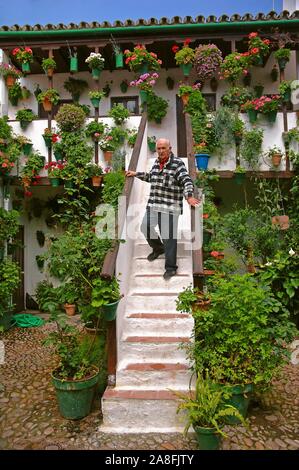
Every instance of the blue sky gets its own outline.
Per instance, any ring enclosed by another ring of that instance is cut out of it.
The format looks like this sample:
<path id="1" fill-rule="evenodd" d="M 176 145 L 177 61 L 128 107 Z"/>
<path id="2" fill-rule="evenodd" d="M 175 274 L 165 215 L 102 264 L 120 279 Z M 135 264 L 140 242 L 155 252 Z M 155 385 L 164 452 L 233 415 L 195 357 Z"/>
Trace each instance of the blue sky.
<path id="1" fill-rule="evenodd" d="M 206 16 L 212 14 L 219 15 L 225 13 L 229 14 L 238 13 L 242 14 L 248 12 L 254 13 L 261 12 L 268 12 L 272 10 L 273 0 L 252 0 L 248 1 L 232 0 L 207 0 L 203 1 L 197 0 L 148 0 L 58 0 L 10 0 L 0 0 L 0 25 L 27 24 L 32 25 L 38 23 L 42 24 L 51 23 L 56 24 L 60 22 L 64 23 L 86 21 L 112 21 L 117 19 L 124 20 L 128 18 L 134 19 L 155 17 L 159 18 L 163 16 L 172 17 L 176 15 L 183 17 L 189 15 L 194 17 L 201 14 Z M 274 0 L 275 10 L 282 11 L 282 0 Z"/>

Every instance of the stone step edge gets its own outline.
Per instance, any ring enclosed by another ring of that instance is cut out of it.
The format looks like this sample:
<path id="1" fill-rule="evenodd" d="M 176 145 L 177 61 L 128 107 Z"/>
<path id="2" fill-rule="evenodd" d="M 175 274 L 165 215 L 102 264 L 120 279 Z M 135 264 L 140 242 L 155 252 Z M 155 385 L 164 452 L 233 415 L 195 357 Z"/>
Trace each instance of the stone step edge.
<path id="1" fill-rule="evenodd" d="M 176 390 L 171 391 L 167 390 L 150 390 L 122 389 L 118 389 L 111 387 L 107 387 L 101 399 L 108 400 L 126 399 L 145 400 L 178 400 L 178 398 L 175 394 Z M 185 389 L 177 391 L 180 393 L 188 393 L 189 390 Z"/>
<path id="2" fill-rule="evenodd" d="M 140 273 L 134 274 L 133 273 L 133 278 L 160 278 L 163 276 L 163 272 L 162 271 L 159 273 L 146 273 L 138 274 Z M 177 273 L 175 276 L 176 278 L 181 277 L 191 277 L 191 274 L 187 272 L 185 273 Z"/>
<path id="3" fill-rule="evenodd" d="M 192 315 L 187 313 L 181 313 L 183 314 L 177 313 L 129 313 L 131 314 L 125 315 L 126 318 L 145 319 L 160 319 L 164 320 L 175 319 L 181 319 L 192 318 Z"/>
<path id="4" fill-rule="evenodd" d="M 123 342 L 134 343 L 132 342 L 143 343 L 174 343 L 189 342 L 191 341 L 190 337 L 184 337 L 164 336 L 126 336 L 128 337 L 122 339 Z"/>
<path id="5" fill-rule="evenodd" d="M 186 364 L 180 363 L 148 363 L 144 362 L 140 363 L 130 363 L 126 365 L 123 369 L 119 369 L 118 371 L 123 371 L 127 370 L 134 371 L 152 371 L 150 372 L 160 371 L 164 372 L 171 371 L 188 370 L 189 368 L 190 367 Z"/>

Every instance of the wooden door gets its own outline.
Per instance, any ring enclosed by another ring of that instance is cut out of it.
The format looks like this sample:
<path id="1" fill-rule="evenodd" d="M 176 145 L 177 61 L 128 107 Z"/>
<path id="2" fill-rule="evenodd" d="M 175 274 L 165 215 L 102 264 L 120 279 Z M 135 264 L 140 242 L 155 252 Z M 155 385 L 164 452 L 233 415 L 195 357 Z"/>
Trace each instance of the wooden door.
<path id="1" fill-rule="evenodd" d="M 176 98 L 176 105 L 177 137 L 177 156 L 182 157 L 187 157 L 186 131 L 185 116 L 183 112 L 183 104 L 181 98 L 180 99 L 177 95 Z"/>

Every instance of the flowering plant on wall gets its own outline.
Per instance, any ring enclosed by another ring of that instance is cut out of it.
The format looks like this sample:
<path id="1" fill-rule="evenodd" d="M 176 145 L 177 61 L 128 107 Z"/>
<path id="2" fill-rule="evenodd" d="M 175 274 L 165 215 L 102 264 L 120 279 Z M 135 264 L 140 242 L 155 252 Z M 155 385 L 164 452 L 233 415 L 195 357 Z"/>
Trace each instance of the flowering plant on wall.
<path id="1" fill-rule="evenodd" d="M 94 68 L 100 69 L 101 71 L 104 67 L 104 64 L 105 60 L 102 55 L 101 53 L 96 53 L 92 52 L 86 59 L 85 61 L 91 69 Z"/>
<path id="2" fill-rule="evenodd" d="M 248 75 L 248 68 L 250 64 L 249 58 L 247 55 L 236 52 L 227 55 L 220 66 L 221 74 L 219 78 L 226 79 L 232 83 L 234 83 L 243 75 Z"/>
<path id="3" fill-rule="evenodd" d="M 156 83 L 156 81 L 159 77 L 159 76 L 156 72 L 152 73 L 153 74 L 147 73 L 143 74 L 136 80 L 130 82 L 130 86 L 135 86 L 144 91 L 151 92 L 153 87 Z"/>
<path id="4" fill-rule="evenodd" d="M 32 62 L 33 60 L 33 53 L 31 48 L 27 47 L 23 48 L 16 48 L 12 51 L 12 55 L 15 57 L 18 62 L 23 63 L 28 62 Z"/>
<path id="5" fill-rule="evenodd" d="M 270 41 L 267 39 L 262 40 L 259 36 L 257 32 L 253 32 L 249 34 L 248 53 L 244 53 L 250 57 L 252 63 L 255 64 L 259 63 L 259 60 L 269 54 L 270 49 L 269 44 L 270 46 Z"/>
<path id="6" fill-rule="evenodd" d="M 142 66 L 146 65 L 148 66 L 148 70 L 155 71 L 159 70 L 162 63 L 155 53 L 147 51 L 144 45 L 139 44 L 134 47 L 133 51 L 127 50 L 124 51 L 124 55 L 126 56 L 125 62 L 129 67 L 131 71 L 138 71 Z"/>
<path id="7" fill-rule="evenodd" d="M 22 76 L 22 72 L 12 65 L 11 65 L 7 63 L 0 63 L 0 75 L 3 75 L 4 78 L 8 77 L 6 76 L 11 76 L 16 78 L 20 78 Z"/>
<path id="8" fill-rule="evenodd" d="M 205 80 L 213 77 L 217 69 L 221 64 L 223 60 L 222 53 L 218 47 L 214 44 L 210 44 L 206 45 L 199 45 L 195 50 L 195 56 L 194 63 L 195 69 L 200 80 L 204 81 Z"/>
<path id="9" fill-rule="evenodd" d="M 180 47 L 175 45 L 172 47 L 172 50 L 175 54 L 175 60 L 177 65 L 189 64 L 193 64 L 195 56 L 195 53 L 193 49 L 189 47 L 189 45 L 191 41 L 191 39 L 186 39 L 183 44 L 183 45 L 182 49 L 178 48 Z"/>

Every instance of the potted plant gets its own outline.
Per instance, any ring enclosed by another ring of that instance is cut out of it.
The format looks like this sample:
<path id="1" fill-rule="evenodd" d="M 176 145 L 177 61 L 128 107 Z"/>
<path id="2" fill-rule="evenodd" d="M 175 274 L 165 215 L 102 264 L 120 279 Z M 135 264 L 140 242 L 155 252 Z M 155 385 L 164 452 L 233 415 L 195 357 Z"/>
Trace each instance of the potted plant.
<path id="1" fill-rule="evenodd" d="M 70 66 L 70 72 L 73 73 L 78 72 L 78 63 L 77 48 L 75 47 L 74 46 L 73 51 L 69 48 Z"/>
<path id="2" fill-rule="evenodd" d="M 88 178 L 89 176 L 92 180 L 92 185 L 95 187 L 100 187 L 102 183 L 103 177 L 103 169 L 98 165 L 93 163 L 89 163 L 86 168 L 87 170 Z"/>
<path id="3" fill-rule="evenodd" d="M 104 153 L 105 162 L 110 163 L 112 158 L 113 153 L 116 149 L 118 145 L 113 138 L 111 134 L 111 129 L 107 128 L 106 128 L 105 132 L 102 136 L 99 141 L 99 146 Z"/>
<path id="4" fill-rule="evenodd" d="M 285 69 L 286 65 L 289 61 L 291 56 L 291 50 L 287 48 L 281 48 L 274 52 L 274 56 L 278 63 L 280 71 L 282 71 Z"/>
<path id="5" fill-rule="evenodd" d="M 45 144 L 47 148 L 51 148 L 53 143 L 56 141 L 58 134 L 53 130 L 49 128 L 45 128 L 44 131 L 44 133 L 42 134 Z"/>
<path id="6" fill-rule="evenodd" d="M 95 108 L 99 108 L 99 105 L 100 101 L 104 95 L 104 93 L 97 90 L 92 90 L 94 91 L 90 91 L 89 94 L 88 93 L 91 102 L 94 107 Z"/>
<path id="7" fill-rule="evenodd" d="M 18 104 L 19 99 L 22 99 L 22 90 L 21 86 L 19 82 L 15 82 L 12 86 L 9 87 L 8 92 L 8 97 L 10 102 L 13 106 L 17 106 Z"/>
<path id="8" fill-rule="evenodd" d="M 95 121 L 91 121 L 86 127 L 85 132 L 87 137 L 91 137 L 94 141 L 94 142 L 98 142 L 100 138 L 104 132 L 106 127 L 102 122 Z"/>
<path id="9" fill-rule="evenodd" d="M 92 52 L 86 59 L 85 61 L 91 69 L 92 71 L 92 77 L 96 80 L 98 80 L 100 76 L 101 72 L 104 68 L 104 67 L 105 60 L 101 53 L 98 53 Z"/>
<path id="10" fill-rule="evenodd" d="M 42 61 L 42 67 L 44 71 L 50 79 L 53 76 L 54 72 L 54 71 L 57 67 L 57 65 L 54 59 L 52 58 L 44 58 Z"/>
<path id="11" fill-rule="evenodd" d="M 110 111 L 109 110 L 108 116 L 113 118 L 114 121 L 116 125 L 121 125 L 127 120 L 130 115 L 130 113 L 128 109 L 123 106 L 125 105 L 121 104 L 114 104 L 114 105 Z"/>
<path id="12" fill-rule="evenodd" d="M 225 79 L 231 82 L 234 86 L 239 78 L 247 75 L 250 64 L 249 60 L 249 56 L 238 52 L 234 52 L 227 55 L 224 59 L 220 66 L 221 76 L 219 77 Z"/>
<path id="13" fill-rule="evenodd" d="M 55 388 L 59 407 L 60 414 L 65 418 L 70 419 L 80 419 L 88 415 L 91 409 L 93 399 L 95 391 L 99 378 L 99 369 L 98 367 L 100 356 L 98 347 L 96 346 L 98 341 L 96 336 L 92 337 L 82 335 L 75 327 L 69 325 L 66 320 L 66 316 L 61 311 L 58 304 L 52 300 L 44 304 L 45 311 L 50 313 L 49 321 L 56 323 L 56 331 L 51 331 L 48 335 L 44 342 L 44 346 L 52 346 L 54 352 L 59 359 L 59 365 L 52 373 L 52 382 Z"/>
<path id="14" fill-rule="evenodd" d="M 17 263 L 14 262 L 9 259 L 0 259 L 0 332 L 5 331 L 10 328 L 12 319 L 13 311 L 13 306 L 11 303 L 11 296 L 17 288 L 20 282 L 21 276 L 20 272 L 20 268 Z M 1 249 L 1 241 L 0 243 L 0 251 Z M 1 257 L 1 251 L 0 254 Z"/>
<path id="15" fill-rule="evenodd" d="M 277 113 L 281 102 L 281 98 L 280 95 L 273 95 L 269 96 L 263 96 L 257 100 L 259 100 L 259 101 L 257 105 L 258 106 L 258 110 L 267 116 L 269 123 L 274 123 L 276 119 Z"/>
<path id="16" fill-rule="evenodd" d="M 160 59 L 158 59 L 156 54 L 152 52 L 147 51 L 146 46 L 139 44 L 134 47 L 133 51 L 128 50 L 128 49 L 124 51 L 125 58 L 125 63 L 131 71 L 138 72 L 142 74 L 151 71 L 157 71 L 160 69 L 162 62 Z"/>
<path id="17" fill-rule="evenodd" d="M 257 169 L 259 166 L 259 159 L 262 153 L 263 137 L 263 129 L 254 128 L 251 130 L 243 132 L 242 143 L 240 150 L 241 157 L 249 164 L 252 169 Z"/>
<path id="18" fill-rule="evenodd" d="M 32 150 L 32 145 L 33 147 L 32 141 L 28 138 L 22 135 L 18 135 L 15 140 L 22 150 L 25 156 L 29 156 L 31 154 Z"/>
<path id="19" fill-rule="evenodd" d="M 232 133 L 233 133 L 236 145 L 240 145 L 242 141 L 244 130 L 244 123 L 240 118 L 236 117 L 233 121 L 232 129 Z"/>
<path id="20" fill-rule="evenodd" d="M 178 96 L 181 97 L 184 105 L 187 105 L 189 100 L 189 96 L 196 90 L 198 90 L 202 87 L 199 86 L 199 84 L 193 85 L 188 85 L 181 83 L 180 83 L 178 92 Z"/>
<path id="21" fill-rule="evenodd" d="M 72 77 L 69 77 L 64 83 L 64 87 L 71 95 L 74 102 L 78 102 L 81 94 L 87 87 L 88 89 L 88 83 L 84 80 L 80 79 L 76 79 Z"/>
<path id="22" fill-rule="evenodd" d="M 57 187 L 60 185 L 61 173 L 65 165 L 65 163 L 61 162 L 50 162 L 45 165 L 44 169 L 47 170 L 50 183 L 52 187 Z"/>
<path id="23" fill-rule="evenodd" d="M 248 52 L 250 60 L 251 65 L 263 65 L 263 59 L 269 54 L 270 50 L 270 41 L 267 39 L 261 39 L 258 33 L 257 32 L 253 32 L 249 34 L 248 48 Z"/>
<path id="24" fill-rule="evenodd" d="M 128 144 L 130 147 L 134 147 L 137 139 L 138 132 L 136 128 L 135 128 L 128 131 L 128 141 L 127 139 Z"/>
<path id="25" fill-rule="evenodd" d="M 72 283 L 68 282 L 59 286 L 59 293 L 58 297 L 60 302 L 63 304 L 65 311 L 67 315 L 72 316 L 75 314 L 76 310 L 76 303 L 78 300 L 78 292 L 77 287 Z"/>
<path id="26" fill-rule="evenodd" d="M 211 300 L 209 314 L 199 309 L 193 313 L 194 321 L 194 343 L 188 346 L 189 357 L 195 362 L 195 370 L 199 372 L 208 369 L 211 379 L 227 386 L 227 390 L 232 394 L 232 403 L 245 418 L 249 401 L 248 393 L 254 384 L 264 386 L 270 383 L 273 378 L 288 360 L 287 344 L 290 344 L 294 334 L 294 328 L 289 319 L 289 315 L 282 306 L 281 302 L 275 298 L 269 287 L 261 283 L 249 273 L 244 275 L 232 275 L 228 278 L 215 277 L 209 281 Z"/>
<path id="27" fill-rule="evenodd" d="M 198 288 L 193 288 L 191 285 L 186 288 L 178 295 L 178 299 L 176 301 L 176 306 L 177 310 L 182 311 L 189 313 L 193 312 L 197 309 L 206 310 L 209 308 L 211 301 L 209 294 L 202 291 Z"/>
<path id="28" fill-rule="evenodd" d="M 0 66 L 0 74 L 4 77 L 7 88 L 11 87 L 15 84 L 16 80 L 22 76 L 22 73 L 17 68 L 12 65 L 5 63 L 1 63 Z"/>
<path id="29" fill-rule="evenodd" d="M 206 80 L 211 78 L 215 75 L 217 70 L 221 64 L 223 60 L 222 53 L 218 47 L 214 44 L 208 44 L 204 45 L 200 44 L 195 50 L 194 65 L 196 71 L 199 79 L 202 83 Z"/>
<path id="30" fill-rule="evenodd" d="M 271 78 L 272 82 L 276 82 L 278 80 L 279 72 L 276 64 L 274 64 L 272 69 L 270 73 Z"/>
<path id="31" fill-rule="evenodd" d="M 120 85 L 120 89 L 122 93 L 126 93 L 128 89 L 129 85 L 128 81 L 125 79 L 121 81 Z"/>
<path id="32" fill-rule="evenodd" d="M 33 62 L 33 53 L 31 48 L 27 47 L 21 48 L 15 48 L 12 52 L 12 54 L 16 60 L 20 63 L 22 67 L 22 71 L 25 73 L 29 73 L 30 71 L 30 63 Z"/>
<path id="33" fill-rule="evenodd" d="M 156 148 L 156 136 L 148 136 L 147 139 L 148 146 L 150 151 L 153 152 L 155 152 Z"/>
<path id="34" fill-rule="evenodd" d="M 284 102 L 289 102 L 291 101 L 291 97 L 292 91 L 299 87 L 298 86 L 298 85 L 293 86 L 293 81 L 285 81 L 285 80 L 281 82 L 279 86 L 279 92 Z"/>
<path id="35" fill-rule="evenodd" d="M 249 120 L 250 123 L 253 124 L 257 121 L 258 111 L 259 111 L 259 107 L 257 103 L 258 100 L 256 99 L 254 100 L 249 100 L 244 103 L 241 107 L 242 110 L 247 112 L 247 113 Z"/>
<path id="36" fill-rule="evenodd" d="M 86 119 L 86 115 L 84 111 L 80 107 L 73 104 L 65 104 L 61 106 L 58 112 L 55 116 L 55 119 L 59 127 L 62 132 L 75 132 L 81 129 L 84 125 Z"/>
<path id="37" fill-rule="evenodd" d="M 248 89 L 240 87 L 233 86 L 229 88 L 229 89 L 221 98 L 221 103 L 223 106 L 240 110 L 242 105 L 249 101 L 253 98 L 252 94 Z"/>
<path id="38" fill-rule="evenodd" d="M 197 168 L 198 170 L 203 171 L 207 170 L 209 161 L 210 155 L 209 149 L 205 141 L 201 142 L 203 143 L 195 144 L 193 147 L 193 151 L 196 162 Z"/>
<path id="39" fill-rule="evenodd" d="M 123 53 L 120 47 L 116 42 L 114 38 L 112 36 L 111 40 L 113 51 L 113 52 L 115 56 L 115 61 L 116 67 L 117 69 L 122 68 L 123 68 Z"/>
<path id="40" fill-rule="evenodd" d="M 184 76 L 189 76 L 194 62 L 195 56 L 195 54 L 194 49 L 190 48 L 189 45 L 191 42 L 191 38 L 190 40 L 189 38 L 184 41 L 182 49 L 175 45 L 172 47 L 172 51 L 175 53 L 175 57 L 176 64 L 180 66 L 183 72 Z"/>
<path id="41" fill-rule="evenodd" d="M 268 149 L 266 153 L 266 156 L 272 161 L 272 165 L 275 167 L 277 167 L 280 165 L 283 154 L 283 152 L 278 146 L 274 145 L 274 146 Z"/>
<path id="42" fill-rule="evenodd" d="M 155 85 L 157 80 L 159 77 L 158 73 L 153 72 L 155 73 L 145 73 L 141 75 L 138 79 L 130 82 L 130 86 L 135 86 L 139 88 L 141 101 L 142 104 L 147 103 L 149 95 L 150 95 L 154 92 L 152 90 Z"/>
<path id="43" fill-rule="evenodd" d="M 152 93 L 148 94 L 147 99 L 147 105 L 148 121 L 153 121 L 157 124 L 161 124 L 162 120 L 167 114 L 168 105 L 168 101 L 152 92 Z"/>
<path id="44" fill-rule="evenodd" d="M 236 407 L 230 405 L 225 401 L 227 394 L 225 390 L 220 388 L 218 384 L 210 379 L 207 370 L 204 378 L 199 372 L 195 386 L 195 390 L 191 390 L 187 395 L 180 392 L 174 392 L 180 401 L 176 412 L 184 411 L 187 418 L 187 422 L 184 431 L 185 436 L 192 425 L 196 434 L 199 450 L 217 450 L 220 445 L 220 437 L 227 437 L 223 429 L 228 417 L 233 417 L 237 418 L 245 425 L 244 419 Z"/>
<path id="45" fill-rule="evenodd" d="M 59 100 L 60 100 L 60 96 L 57 90 L 52 88 L 51 88 L 43 92 L 37 96 L 37 100 L 38 102 L 43 104 L 43 107 L 45 111 L 49 112 L 52 110 L 52 106 L 58 104 Z"/>
<path id="46" fill-rule="evenodd" d="M 118 305 L 121 299 L 118 280 L 114 278 L 110 280 L 99 278 L 93 281 L 92 297 L 91 305 L 97 308 L 101 308 L 103 314 L 103 318 L 107 321 L 113 321 L 116 317 L 116 313 Z"/>
<path id="47" fill-rule="evenodd" d="M 32 121 L 38 117 L 37 115 L 33 113 L 32 109 L 26 108 L 25 108 L 18 111 L 17 110 L 16 117 L 16 118 L 19 122 L 20 120 L 20 125 L 23 130 L 25 130 Z"/>

